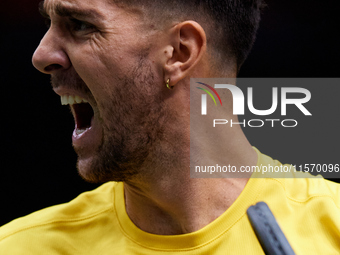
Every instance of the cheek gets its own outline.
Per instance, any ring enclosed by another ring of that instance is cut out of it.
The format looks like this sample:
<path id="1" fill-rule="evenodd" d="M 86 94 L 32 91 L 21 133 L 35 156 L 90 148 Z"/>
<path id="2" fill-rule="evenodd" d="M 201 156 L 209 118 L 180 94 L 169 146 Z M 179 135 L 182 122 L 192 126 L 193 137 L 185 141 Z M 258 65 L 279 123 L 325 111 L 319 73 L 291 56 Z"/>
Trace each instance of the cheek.
<path id="1" fill-rule="evenodd" d="M 70 58 L 75 70 L 90 90 L 99 107 L 105 112 L 105 108 L 112 104 L 120 104 L 114 106 L 125 106 L 129 103 L 122 105 L 121 101 L 134 100 L 128 97 L 138 90 L 139 93 L 150 96 L 159 93 L 160 88 L 154 87 L 162 82 L 163 78 L 161 67 L 157 65 L 157 63 L 149 52 L 150 48 L 144 43 L 139 42 L 128 45 L 123 43 L 119 40 L 110 40 L 110 45 L 108 40 L 102 40 L 95 38 L 83 44 L 77 44 L 71 51 Z M 130 85 L 136 81 L 136 86 L 140 85 L 140 88 L 134 88 Z M 116 46 L 121 44 L 121 48 Z"/>
<path id="2" fill-rule="evenodd" d="M 77 73 L 86 84 L 94 96 L 105 96 L 110 89 L 112 88 L 112 84 L 116 84 L 117 80 L 122 72 L 122 67 L 118 64 L 122 62 L 122 60 L 113 54 L 111 54 L 109 50 L 103 48 L 95 47 L 88 45 L 84 45 L 73 50 L 71 56 L 70 54 L 70 59 L 74 68 Z"/>

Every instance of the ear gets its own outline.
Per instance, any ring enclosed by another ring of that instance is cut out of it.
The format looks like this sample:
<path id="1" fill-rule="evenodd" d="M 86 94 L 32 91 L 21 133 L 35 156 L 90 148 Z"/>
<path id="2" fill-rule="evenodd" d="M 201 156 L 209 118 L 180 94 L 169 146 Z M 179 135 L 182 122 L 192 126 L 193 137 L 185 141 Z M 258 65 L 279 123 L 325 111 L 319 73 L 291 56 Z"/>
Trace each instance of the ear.
<path id="1" fill-rule="evenodd" d="M 170 86 L 174 86 L 181 80 L 190 74 L 191 71 L 195 68 L 206 51 L 206 35 L 202 27 L 197 22 L 193 21 L 185 21 L 174 26 L 170 31 L 171 49 L 167 51 L 167 60 L 164 67 L 165 73 L 165 81 L 170 78 Z"/>

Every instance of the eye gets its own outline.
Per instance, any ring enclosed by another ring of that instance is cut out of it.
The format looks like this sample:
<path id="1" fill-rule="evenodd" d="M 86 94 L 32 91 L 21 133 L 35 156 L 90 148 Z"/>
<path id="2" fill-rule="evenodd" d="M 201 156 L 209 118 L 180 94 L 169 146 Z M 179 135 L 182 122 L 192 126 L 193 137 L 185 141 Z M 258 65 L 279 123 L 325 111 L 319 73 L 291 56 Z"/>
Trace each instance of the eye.
<path id="1" fill-rule="evenodd" d="M 95 29 L 95 26 L 89 23 L 83 21 L 77 20 L 79 19 L 70 18 L 70 28 L 71 32 L 90 32 Z"/>

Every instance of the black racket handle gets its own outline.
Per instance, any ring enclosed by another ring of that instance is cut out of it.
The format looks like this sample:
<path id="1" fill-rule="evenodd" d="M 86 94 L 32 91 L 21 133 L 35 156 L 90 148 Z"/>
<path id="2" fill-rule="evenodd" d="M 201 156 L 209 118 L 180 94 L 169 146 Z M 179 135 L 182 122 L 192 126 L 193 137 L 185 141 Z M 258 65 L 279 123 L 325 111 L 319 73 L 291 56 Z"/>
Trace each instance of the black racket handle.
<path id="1" fill-rule="evenodd" d="M 267 204 L 263 202 L 258 202 L 257 204 L 248 208 L 247 213 L 249 219 L 252 227 L 266 255 L 295 255 L 293 250 L 285 236 L 279 226 L 274 216 L 270 210 Z"/>

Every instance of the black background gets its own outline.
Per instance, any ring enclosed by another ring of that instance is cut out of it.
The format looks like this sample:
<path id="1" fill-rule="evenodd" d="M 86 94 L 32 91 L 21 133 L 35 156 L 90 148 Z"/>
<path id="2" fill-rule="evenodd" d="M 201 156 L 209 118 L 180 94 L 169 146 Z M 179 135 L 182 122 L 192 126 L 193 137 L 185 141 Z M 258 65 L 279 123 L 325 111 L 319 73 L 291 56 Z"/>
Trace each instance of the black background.
<path id="1" fill-rule="evenodd" d="M 49 83 L 49 77 L 38 72 L 31 64 L 31 57 L 46 29 L 44 23 L 37 10 L 39 0 L 19 0 L 17 1 L 1 1 L 0 11 L 1 27 L 1 69 L 1 95 L 2 101 L 1 140 L 2 150 L 0 180 L 0 225 L 19 217 L 48 206 L 69 201 L 83 191 L 95 188 L 97 185 L 87 183 L 78 176 L 75 166 L 76 156 L 71 145 L 71 139 L 74 123 L 67 107 L 62 107 L 58 96 L 54 94 Z M 339 77 L 339 20 L 335 5 L 338 1 L 292 0 L 283 1 L 267 1 L 268 6 L 265 10 L 254 48 L 241 70 L 240 77 Z M 276 155 L 275 146 L 269 141 L 262 139 L 261 145 L 253 144 L 268 155 Z M 303 150 L 313 150 L 308 143 Z M 251 142 L 256 139 L 249 137 Z M 327 153 L 326 147 L 323 153 Z"/>

